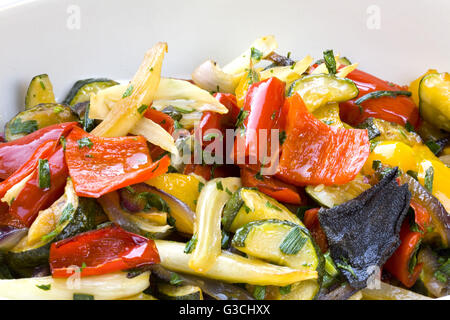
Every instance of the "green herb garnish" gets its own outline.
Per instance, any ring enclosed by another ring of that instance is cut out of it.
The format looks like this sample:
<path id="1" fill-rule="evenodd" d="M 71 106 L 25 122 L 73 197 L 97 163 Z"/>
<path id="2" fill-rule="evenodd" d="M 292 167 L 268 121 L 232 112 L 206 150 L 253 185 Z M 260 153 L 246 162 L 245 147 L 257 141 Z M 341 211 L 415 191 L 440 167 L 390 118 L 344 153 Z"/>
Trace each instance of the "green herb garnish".
<path id="1" fill-rule="evenodd" d="M 133 89 L 133 85 L 130 85 L 123 94 L 122 98 L 124 98 L 129 97 L 132 93 Z"/>
<path id="2" fill-rule="evenodd" d="M 334 55 L 333 50 L 327 50 L 323 52 L 324 62 L 328 70 L 328 73 L 331 75 L 335 75 L 337 70 L 336 67 L 336 61 Z"/>
<path id="3" fill-rule="evenodd" d="M 192 251 L 194 250 L 197 243 L 197 239 L 196 235 L 193 235 L 191 239 L 187 242 L 184 251 L 184 253 L 188 254 L 193 252 Z"/>
<path id="4" fill-rule="evenodd" d="M 295 226 L 297 227 L 292 228 L 289 232 L 285 237 L 279 247 L 281 251 L 285 254 L 290 255 L 294 255 L 298 253 L 305 244 L 307 242 L 308 238 L 303 235 L 299 227 Z"/>
<path id="5" fill-rule="evenodd" d="M 269 208 L 274 209 L 281 212 L 282 210 L 277 206 L 273 204 L 269 201 L 267 201 L 265 205 L 265 206 Z"/>
<path id="6" fill-rule="evenodd" d="M 50 172 L 49 164 L 47 159 L 39 159 L 38 164 L 38 179 L 39 187 L 42 189 L 46 189 L 50 188 L 51 183 Z"/>
<path id="7" fill-rule="evenodd" d="M 143 104 L 144 105 L 142 105 L 136 110 L 141 114 L 142 114 L 148 109 L 148 105 Z"/>
<path id="8" fill-rule="evenodd" d="M 434 169 L 431 165 L 426 171 L 425 174 L 424 185 L 427 190 L 431 193 L 432 193 L 434 176 Z"/>
<path id="9" fill-rule="evenodd" d="M 253 295 L 255 299 L 260 300 L 264 300 L 266 293 L 266 287 L 264 286 L 255 286 L 254 288 Z"/>
<path id="10" fill-rule="evenodd" d="M 39 129 L 38 124 L 36 120 L 27 120 L 22 122 L 22 118 L 18 118 L 8 125 L 8 127 L 12 135 L 23 134 L 29 134 Z"/>
<path id="11" fill-rule="evenodd" d="M 170 280 L 170 284 L 173 285 L 177 286 L 181 284 L 183 281 L 179 275 L 177 273 L 173 272 L 171 275 Z"/>
<path id="12" fill-rule="evenodd" d="M 94 296 L 92 295 L 86 294 L 74 293 L 73 296 L 73 300 L 94 300 Z"/>
<path id="13" fill-rule="evenodd" d="M 42 290 L 47 291 L 51 289 L 51 284 L 46 284 L 48 285 L 37 285 L 35 286 Z"/>
<path id="14" fill-rule="evenodd" d="M 87 137 L 80 138 L 82 139 L 77 140 L 77 142 L 79 149 L 83 148 L 84 147 L 88 147 L 90 149 L 92 148 L 93 144 L 91 140 Z"/>

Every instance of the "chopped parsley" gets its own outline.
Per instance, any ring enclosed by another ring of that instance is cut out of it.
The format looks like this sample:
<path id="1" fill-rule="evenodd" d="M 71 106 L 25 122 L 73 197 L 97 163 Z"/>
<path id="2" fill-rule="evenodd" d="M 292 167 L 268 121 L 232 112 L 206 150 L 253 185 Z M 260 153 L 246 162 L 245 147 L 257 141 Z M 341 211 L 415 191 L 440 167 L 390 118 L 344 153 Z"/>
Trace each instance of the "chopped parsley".
<path id="1" fill-rule="evenodd" d="M 39 159 L 38 164 L 38 178 L 39 188 L 43 189 L 47 189 L 50 188 L 51 183 L 50 178 L 50 171 L 49 164 L 47 159 Z"/>
<path id="2" fill-rule="evenodd" d="M 281 212 L 282 210 L 280 208 L 273 204 L 269 201 L 267 201 L 265 205 L 265 206 L 269 208 L 274 209 Z"/>
<path id="3" fill-rule="evenodd" d="M 30 120 L 22 121 L 22 119 L 21 118 L 17 118 L 7 126 L 9 130 L 12 135 L 23 134 L 29 134 L 39 129 L 38 124 L 36 120 Z"/>
<path id="4" fill-rule="evenodd" d="M 196 235 L 193 235 L 191 239 L 187 242 L 184 251 L 184 253 L 188 254 L 193 252 L 192 251 L 194 250 L 197 243 L 197 239 Z"/>
<path id="5" fill-rule="evenodd" d="M 88 147 L 90 149 L 92 148 L 93 144 L 91 140 L 87 137 L 80 138 L 82 139 L 77 140 L 77 142 L 79 149 L 83 148 L 84 147 Z"/>
<path id="6" fill-rule="evenodd" d="M 136 110 L 141 114 L 142 114 L 148 109 L 148 105 L 143 104 L 144 105 L 142 105 Z"/>
<path id="7" fill-rule="evenodd" d="M 251 58 L 256 60 L 258 61 L 262 59 L 263 55 L 263 53 L 259 50 L 253 47 L 251 49 Z"/>
<path id="8" fill-rule="evenodd" d="M 36 285 L 36 287 L 42 290 L 47 291 L 51 289 L 51 284 L 45 284 L 47 285 L 42 284 L 44 285 Z"/>
<path id="9" fill-rule="evenodd" d="M 132 93 L 133 89 L 133 85 L 130 85 L 123 94 L 122 98 L 124 98 L 129 97 Z"/>
<path id="10" fill-rule="evenodd" d="M 170 284 L 173 285 L 177 286 L 181 284 L 183 281 L 179 275 L 177 273 L 173 272 L 171 275 L 170 280 Z"/>
<path id="11" fill-rule="evenodd" d="M 224 190 L 223 186 L 222 181 L 217 181 L 216 183 L 216 187 L 217 189 L 222 191 Z"/>

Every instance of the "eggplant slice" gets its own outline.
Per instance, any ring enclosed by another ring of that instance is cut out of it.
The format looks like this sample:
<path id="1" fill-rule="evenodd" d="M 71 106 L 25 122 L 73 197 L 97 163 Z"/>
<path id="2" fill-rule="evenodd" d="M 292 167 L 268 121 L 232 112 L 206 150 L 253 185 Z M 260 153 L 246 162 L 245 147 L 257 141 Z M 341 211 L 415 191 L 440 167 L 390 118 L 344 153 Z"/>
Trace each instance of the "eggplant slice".
<path id="1" fill-rule="evenodd" d="M 398 168 L 393 168 L 379 183 L 364 192 L 358 197 L 343 204 L 329 209 L 321 208 L 319 212 L 320 223 L 327 237 L 330 248 L 330 254 L 336 264 L 354 289 L 361 289 L 366 287 L 368 278 L 376 271 L 378 267 L 382 266 L 400 245 L 399 234 L 401 226 L 409 208 L 411 195 L 406 184 L 399 186 L 396 180 Z"/>

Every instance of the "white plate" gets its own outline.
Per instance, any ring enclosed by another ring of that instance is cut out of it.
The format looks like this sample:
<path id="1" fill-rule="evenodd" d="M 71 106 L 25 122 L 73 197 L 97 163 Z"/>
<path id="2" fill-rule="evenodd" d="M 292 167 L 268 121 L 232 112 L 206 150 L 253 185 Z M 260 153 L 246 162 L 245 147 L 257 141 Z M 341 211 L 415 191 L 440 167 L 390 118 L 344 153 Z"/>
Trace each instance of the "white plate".
<path id="1" fill-rule="evenodd" d="M 244 50 L 255 38 L 267 34 L 274 34 L 278 40 L 281 53 L 292 52 L 293 57 L 300 58 L 307 54 L 320 58 L 322 50 L 331 48 L 354 61 L 360 62 L 360 68 L 390 80 L 406 84 L 429 68 L 450 71 L 449 51 L 450 2 L 446 0 L 385 1 L 377 0 L 328 1 L 266 0 L 190 0 L 162 0 L 158 1 L 130 0 L 40 0 L 34 1 L 0 0 L 0 127 L 23 106 L 25 91 L 31 78 L 37 74 L 48 73 L 54 85 L 57 96 L 62 99 L 74 81 L 82 78 L 104 76 L 116 79 L 127 79 L 132 76 L 140 62 L 145 51 L 157 41 L 168 41 L 169 53 L 164 63 L 164 74 L 171 76 L 189 76 L 194 67 L 207 58 L 213 58 L 223 65 Z M 80 19 L 79 30 L 75 22 L 78 9 Z"/>

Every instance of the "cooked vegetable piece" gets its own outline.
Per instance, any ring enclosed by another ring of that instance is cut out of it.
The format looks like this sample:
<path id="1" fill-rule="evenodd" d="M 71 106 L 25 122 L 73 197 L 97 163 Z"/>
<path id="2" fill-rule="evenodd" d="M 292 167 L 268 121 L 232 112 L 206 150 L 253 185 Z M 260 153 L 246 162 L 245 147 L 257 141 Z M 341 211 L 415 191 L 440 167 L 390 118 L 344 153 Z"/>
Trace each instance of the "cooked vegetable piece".
<path id="1" fill-rule="evenodd" d="M 25 108 L 28 109 L 33 107 L 39 104 L 48 103 L 54 103 L 56 102 L 53 90 L 53 87 L 47 74 L 41 74 L 41 75 L 34 76 L 30 83 L 26 94 L 25 103 Z"/>
<path id="2" fill-rule="evenodd" d="M 401 184 L 408 184 L 408 188 L 411 193 L 413 200 L 424 209 L 431 218 L 431 222 L 423 227 L 428 231 L 424 236 L 424 242 L 439 246 L 448 247 L 450 243 L 450 216 L 439 200 L 430 193 L 416 180 L 412 177 L 406 174 L 402 174 L 398 179 Z M 411 202 L 412 206 L 413 202 Z M 416 217 L 417 219 L 417 212 Z"/>
<path id="3" fill-rule="evenodd" d="M 295 224 L 291 222 L 273 219 L 269 219 L 250 222 L 237 230 L 232 241 L 232 246 L 238 250 L 254 257 L 280 265 L 287 266 L 294 269 L 306 269 L 317 270 L 321 275 L 323 266 L 323 260 L 310 237 L 308 230 L 302 226 Z"/>
<path id="4" fill-rule="evenodd" d="M 48 260 L 50 247 L 50 243 L 42 245 L 42 242 L 30 245 L 28 242 L 29 237 L 25 237 L 19 244 L 10 251 L 8 253 L 6 257 L 7 262 L 11 269 L 22 275 L 28 276 L 32 275 L 26 270 L 41 265 L 48 265 Z M 80 198 L 78 206 L 71 221 L 68 224 L 51 242 L 58 241 L 72 237 L 80 233 L 94 229 L 96 225 L 96 216 L 101 209 L 95 201 L 94 199 Z"/>
<path id="5" fill-rule="evenodd" d="M 249 88 L 245 97 L 244 104 L 235 127 L 241 132 L 236 137 L 233 151 L 237 164 L 256 163 L 265 163 L 263 157 L 271 158 L 278 153 L 278 144 L 272 144 L 272 134 L 275 129 L 280 129 L 283 122 L 282 113 L 281 111 L 285 100 L 285 84 L 277 78 L 274 77 L 252 84 Z M 261 137 L 260 132 L 266 132 L 266 138 Z M 280 138 L 276 136 L 276 143 Z"/>
<path id="6" fill-rule="evenodd" d="M 50 187 L 43 189 L 40 185 L 40 174 L 39 170 L 34 170 L 30 178 L 25 184 L 18 195 L 9 207 L 9 214 L 18 218 L 28 227 L 30 226 L 38 214 L 40 210 L 47 208 L 63 194 L 68 175 L 67 167 L 62 146 L 58 146 L 56 150 L 46 159 L 48 164 L 48 177 L 50 181 Z"/>
<path id="7" fill-rule="evenodd" d="M 399 186 L 396 181 L 397 169 L 393 169 L 377 184 L 354 199 L 330 209 L 320 209 L 319 214 L 320 224 L 326 234 L 330 248 L 330 254 L 334 261 L 354 289 L 365 288 L 368 277 L 375 271 L 374 266 L 382 266 L 398 247 L 400 243 L 399 234 L 402 223 L 409 208 L 410 196 L 407 185 Z"/>
<path id="8" fill-rule="evenodd" d="M 314 117 L 326 124 L 330 126 L 338 127 L 343 128 L 350 128 L 349 126 L 345 126 L 342 122 L 339 117 L 339 104 L 337 103 L 329 103 L 327 104 L 322 106 L 317 109 L 312 113 Z"/>
<path id="9" fill-rule="evenodd" d="M 417 263 L 423 265 L 423 270 L 419 278 L 423 281 L 424 285 L 431 296 L 438 297 L 442 297 L 450 294 L 450 281 L 448 280 L 450 276 L 449 272 L 448 267 L 446 273 L 443 269 L 446 265 L 439 263 L 439 260 L 445 260 L 440 257 L 435 253 L 428 247 L 423 247 L 425 248 L 421 248 L 417 256 Z M 449 261 L 447 258 L 446 264 L 449 265 Z"/>
<path id="10" fill-rule="evenodd" d="M 358 196 L 363 192 L 371 187 L 368 183 L 364 181 L 364 177 L 362 175 L 358 175 L 355 179 L 345 184 L 337 186 L 326 186 L 322 185 L 314 186 L 307 186 L 305 190 L 308 194 L 310 196 L 322 206 L 330 208 L 344 203 Z"/>
<path id="11" fill-rule="evenodd" d="M 172 280 L 176 277 L 179 279 L 180 283 L 199 287 L 205 294 L 217 300 L 251 300 L 255 299 L 248 293 L 248 291 L 236 285 L 233 285 L 225 282 L 192 275 L 183 274 L 177 273 L 175 277 L 175 273 L 164 268 L 160 265 L 153 265 L 151 268 L 152 274 L 156 275 L 163 280 L 168 281 Z"/>
<path id="12" fill-rule="evenodd" d="M 97 300 L 109 300 L 120 299 L 135 295 L 144 290 L 149 286 L 149 272 L 145 272 L 133 278 L 128 278 L 126 272 L 119 272 L 103 275 L 87 277 L 82 277 L 76 285 L 68 286 L 67 280 L 50 277 L 42 277 L 6 280 L 0 280 L 0 298 L 4 299 L 33 300 L 72 300 L 75 294 L 80 294 L 93 296 Z"/>
<path id="13" fill-rule="evenodd" d="M 294 82 L 289 89 L 288 94 L 290 96 L 297 92 L 302 98 L 309 112 L 312 112 L 318 108 L 330 102 L 343 102 L 355 98 L 359 92 L 357 87 L 350 79 L 338 78 L 332 75 L 324 74 L 318 74 L 316 75 L 310 75 L 302 77 Z"/>
<path id="14" fill-rule="evenodd" d="M 294 81 L 300 78 L 304 72 L 308 69 L 312 62 L 312 58 L 308 55 L 303 59 L 299 61 L 293 62 L 293 65 L 283 66 L 276 66 L 262 70 L 260 74 L 262 80 L 272 77 L 276 77 L 281 80 L 287 83 L 288 86 Z"/>
<path id="15" fill-rule="evenodd" d="M 199 287 L 190 285 L 183 285 L 179 286 L 163 283 L 158 283 L 157 286 L 158 293 L 158 297 L 163 300 L 203 300 L 203 295 L 202 291 Z"/>
<path id="16" fill-rule="evenodd" d="M 137 109 L 143 105 L 150 105 L 153 100 L 159 84 L 162 64 L 165 52 L 167 52 L 167 43 L 157 43 L 154 47 L 147 52 L 143 61 L 127 89 L 129 95 L 123 95 L 121 100 L 116 103 L 106 117 L 92 132 L 92 134 L 103 137 L 114 137 L 126 135 L 136 124 L 143 116 Z"/>
<path id="17" fill-rule="evenodd" d="M 40 129 L 61 123 L 78 121 L 79 119 L 76 113 L 71 110 L 71 108 L 65 105 L 53 103 L 47 103 L 34 106 L 26 110 L 21 112 L 11 119 L 5 126 L 5 137 L 7 141 L 15 140 L 23 137 Z"/>
<path id="18" fill-rule="evenodd" d="M 78 197 L 75 193 L 71 179 L 68 179 L 65 188 L 64 194 L 48 208 L 40 212 L 30 227 L 27 238 L 27 241 L 29 245 L 40 243 L 42 245 L 47 243 L 54 239 L 72 220 L 78 207 Z"/>
<path id="19" fill-rule="evenodd" d="M 65 278 L 71 276 L 75 271 L 72 266 L 80 266 L 80 276 L 98 275 L 152 264 L 159 263 L 160 259 L 154 241 L 128 232 L 117 226 L 114 225 L 100 229 L 87 232 L 52 244 L 50 250 L 49 262 L 51 267 L 52 276 Z"/>
<path id="20" fill-rule="evenodd" d="M 379 141 L 399 141 L 411 146 L 423 142 L 419 135 L 412 131 L 408 131 L 405 127 L 396 123 L 390 122 L 380 119 L 372 118 L 368 118 L 362 123 L 357 127 L 359 128 L 368 130 L 370 140 Z"/>
<path id="21" fill-rule="evenodd" d="M 61 137 L 67 135 L 73 127 L 77 125 L 76 121 L 75 122 L 63 123 L 50 126 L 39 130 L 19 139 L 9 142 L 0 144 L 0 179 L 6 179 L 19 169 L 33 154 L 39 146 L 40 146 L 45 142 L 50 140 L 59 142 Z"/>
<path id="22" fill-rule="evenodd" d="M 79 103 L 86 102 L 90 100 L 91 93 L 96 93 L 101 90 L 112 86 L 119 85 L 116 81 L 104 78 L 88 78 L 90 79 L 78 80 L 72 87 L 64 100 L 64 103 L 73 106 Z"/>
<path id="23" fill-rule="evenodd" d="M 317 280 L 305 280 L 283 287 L 267 287 L 268 294 L 267 292 L 268 299 L 273 300 L 312 300 L 316 299 L 319 292 L 320 286 Z"/>
<path id="24" fill-rule="evenodd" d="M 406 289 L 390 285 L 384 282 L 380 282 L 380 289 L 371 289 L 365 288 L 362 290 L 363 298 L 366 300 L 430 300 L 431 298 L 416 293 L 410 290 L 406 290 Z"/>
<path id="25" fill-rule="evenodd" d="M 417 254 L 423 237 L 421 232 L 411 230 L 408 219 L 404 221 L 400 231 L 400 245 L 392 255 L 386 262 L 383 267 L 386 270 L 401 282 L 405 287 L 410 288 L 415 284 L 422 270 L 423 265 L 417 262 Z"/>
<path id="26" fill-rule="evenodd" d="M 401 95 L 394 97 L 383 97 L 375 99 L 370 99 L 365 101 L 360 105 L 356 105 L 354 100 L 344 102 L 340 103 L 340 116 L 343 121 L 355 127 L 366 119 L 370 117 L 381 119 L 391 122 L 394 122 L 404 126 L 409 123 L 416 129 L 419 123 L 419 114 L 418 109 L 410 97 Z M 373 91 L 397 91 L 404 90 L 405 88 L 383 80 L 357 69 L 347 75 L 347 78 L 351 80 L 355 83 L 359 90 L 358 99 Z"/>
<path id="27" fill-rule="evenodd" d="M 223 228 L 228 231 L 234 232 L 249 222 L 270 219 L 286 220 L 297 224 L 302 225 L 299 219 L 284 206 L 275 200 L 256 190 L 247 188 L 241 188 L 235 192 L 225 206 L 223 211 L 222 222 Z"/>
<path id="28" fill-rule="evenodd" d="M 273 52 L 277 48 L 278 44 L 273 36 L 266 36 L 256 39 L 253 44 L 243 53 L 222 68 L 219 67 L 217 63 L 211 60 L 207 60 L 194 70 L 192 74 L 192 78 L 195 84 L 201 88 L 211 92 L 234 93 L 237 86 L 241 78 L 242 73 L 252 65 L 258 62 Z"/>
<path id="29" fill-rule="evenodd" d="M 230 178 L 219 178 L 211 180 L 202 188 L 198 201 L 194 229 L 194 234 L 197 240 L 196 244 L 192 252 L 189 262 L 189 267 L 199 273 L 203 273 L 209 270 L 214 264 L 216 259 L 221 253 L 221 217 L 222 209 L 230 198 L 230 194 L 234 192 L 241 187 L 241 182 L 239 178 L 228 177 Z"/>
<path id="30" fill-rule="evenodd" d="M 270 285 L 283 286 L 300 281 L 309 279 L 313 279 L 317 277 L 317 272 L 308 270 L 297 270 L 282 266 L 278 266 L 260 261 L 256 259 L 249 259 L 238 255 L 223 251 L 214 264 L 206 273 L 202 274 L 203 277 L 234 283 L 247 283 L 257 285 Z M 190 274 L 198 274 L 188 266 L 190 256 L 184 253 L 185 247 L 185 243 L 162 240 L 155 240 L 156 245 L 160 254 L 161 262 L 162 266 L 172 271 Z"/>
<path id="31" fill-rule="evenodd" d="M 12 249 L 28 232 L 27 228 L 21 228 L 21 229 L 10 226 L 4 225 L 6 226 L 0 226 L 0 252 L 6 252 Z M 0 253 L 0 265 L 4 264 L 4 255 Z M 1 275 L 1 269 L 0 272 Z"/>
<path id="32" fill-rule="evenodd" d="M 49 140 L 40 145 L 26 162 L 19 168 L 10 176 L 5 180 L 0 183 L 0 197 L 2 201 L 6 202 L 10 205 L 12 202 L 18 195 L 23 188 L 25 184 L 31 177 L 31 175 L 38 165 L 38 160 L 46 158 L 53 153 L 57 145 L 57 141 Z"/>
<path id="33" fill-rule="evenodd" d="M 152 163 L 149 156 L 149 152 L 146 141 L 143 137 L 127 137 L 101 138 L 87 133 L 76 126 L 66 139 L 66 151 L 65 153 L 70 175 L 73 181 L 77 195 L 89 197 L 98 197 L 108 192 L 113 191 L 134 183 L 143 182 L 153 177 L 166 172 L 170 161 L 167 156 L 158 161 Z M 94 170 L 96 175 L 91 175 Z"/>
<path id="34" fill-rule="evenodd" d="M 286 134 L 286 141 L 282 144 L 281 155 L 277 171 L 276 177 L 288 183 L 300 186 L 325 184 L 323 185 L 344 184 L 354 179 L 363 166 L 369 154 L 369 143 L 367 130 L 337 128 L 326 125 L 309 113 L 299 94 L 295 94 L 286 100 L 288 107 Z"/>
<path id="35" fill-rule="evenodd" d="M 241 168 L 241 179 L 244 186 L 250 188 L 256 188 L 263 193 L 279 201 L 294 204 L 300 205 L 304 201 L 295 187 L 278 180 L 272 176 L 263 176 L 259 173 L 246 168 Z"/>
<path id="36" fill-rule="evenodd" d="M 193 235 L 195 212 L 192 211 L 189 206 L 175 197 L 161 190 L 146 184 L 137 184 L 130 186 L 129 190 L 121 190 L 121 202 L 123 207 L 132 212 L 136 212 L 154 209 L 161 211 L 167 212 L 173 220 L 175 228 L 184 235 Z"/>
<path id="37" fill-rule="evenodd" d="M 434 73 L 425 76 L 422 79 L 419 86 L 420 112 L 421 116 L 427 121 L 441 129 L 448 131 L 450 131 L 450 73 Z"/>

